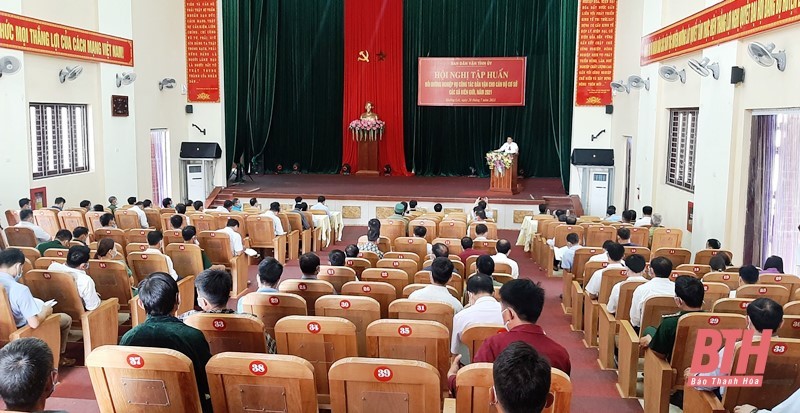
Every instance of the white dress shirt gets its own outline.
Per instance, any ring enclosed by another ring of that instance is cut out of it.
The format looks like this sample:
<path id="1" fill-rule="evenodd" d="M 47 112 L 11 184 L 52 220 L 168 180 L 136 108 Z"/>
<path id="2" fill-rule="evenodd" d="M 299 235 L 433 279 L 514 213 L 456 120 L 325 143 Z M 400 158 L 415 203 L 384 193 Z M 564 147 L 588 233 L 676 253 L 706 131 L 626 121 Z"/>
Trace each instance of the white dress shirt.
<path id="1" fill-rule="evenodd" d="M 444 286 L 432 284 L 413 292 L 409 295 L 409 299 L 413 300 L 417 300 L 441 302 L 449 304 L 454 308 L 455 313 L 460 312 L 463 308 L 461 302 L 450 294 L 449 290 Z"/>
<path id="2" fill-rule="evenodd" d="M 761 409 L 756 413 L 791 413 L 800 411 L 800 389 L 798 389 L 788 398 L 772 409 Z"/>
<path id="3" fill-rule="evenodd" d="M 662 278 L 656 277 L 637 287 L 634 291 L 630 313 L 630 318 L 631 324 L 635 327 L 640 327 L 643 314 L 643 305 L 648 298 L 655 296 L 675 296 L 675 283 L 667 278 Z"/>
<path id="4" fill-rule="evenodd" d="M 94 280 L 83 271 L 78 269 L 72 268 L 64 264 L 56 262 L 52 262 L 48 268 L 49 271 L 62 272 L 72 275 L 76 283 L 78 293 L 82 300 L 84 307 L 87 311 L 91 311 L 99 307 L 101 300 L 96 290 L 95 284 Z"/>
<path id="5" fill-rule="evenodd" d="M 141 227 L 144 228 L 148 228 L 149 226 L 145 212 L 142 209 L 135 205 L 134 205 L 129 208 L 129 210 L 134 212 L 138 215 Z"/>
<path id="6" fill-rule="evenodd" d="M 501 263 L 508 264 L 511 268 L 511 275 L 514 279 L 519 277 L 519 269 L 518 265 L 515 261 L 511 259 L 505 254 L 497 252 L 499 253 L 491 256 L 495 263 L 496 264 Z"/>
<path id="7" fill-rule="evenodd" d="M 329 208 L 325 204 L 321 203 L 317 203 L 310 207 L 310 210 L 320 210 L 325 211 L 328 216 L 332 215 L 331 214 Z"/>
<path id="8" fill-rule="evenodd" d="M 168 255 L 164 254 L 160 250 L 156 248 L 151 247 L 142 252 L 144 253 L 154 255 L 160 255 L 165 257 L 168 269 L 168 273 L 171 275 L 174 280 L 178 281 L 178 276 L 174 268 L 173 263 L 171 259 Z"/>
<path id="9" fill-rule="evenodd" d="M 600 291 L 602 280 L 602 275 L 605 270 L 610 269 L 624 269 L 625 267 L 623 263 L 611 263 L 605 268 L 599 269 L 594 272 L 584 290 L 588 293 L 592 295 L 598 295 Z"/>
<path id="10" fill-rule="evenodd" d="M 588 262 L 608 262 L 609 260 L 609 256 L 608 258 L 607 252 L 603 252 L 603 253 L 595 255 L 589 258 Z"/>
<path id="11" fill-rule="evenodd" d="M 471 306 L 465 308 L 454 316 L 453 325 L 453 331 L 451 337 L 451 354 L 462 354 L 461 363 L 468 364 L 471 356 L 467 348 L 461 341 L 461 335 L 466 328 L 474 324 L 492 324 L 503 325 L 502 311 L 500 303 L 491 296 L 485 296 L 480 298 Z"/>
<path id="12" fill-rule="evenodd" d="M 230 211 L 223 206 L 218 206 L 213 210 L 215 211 L 225 213 L 229 213 L 232 211 Z"/>
<path id="13" fill-rule="evenodd" d="M 498 150 L 498 151 L 503 152 L 507 154 L 516 154 L 519 152 L 518 145 L 514 142 L 505 142 Z"/>
<path id="14" fill-rule="evenodd" d="M 625 280 L 614 285 L 611 292 L 607 306 L 608 311 L 613 314 L 616 313 L 619 302 L 620 291 L 623 284 L 634 281 L 647 281 L 647 279 L 640 275 L 632 275 Z"/>
<path id="15" fill-rule="evenodd" d="M 50 241 L 52 239 L 51 235 L 44 230 L 44 229 L 39 226 L 27 221 L 22 221 L 14 226 L 28 228 L 32 230 L 36 238 L 39 243 Z"/>
<path id="16" fill-rule="evenodd" d="M 638 218 L 635 222 L 634 227 L 639 227 L 652 224 L 651 217 L 649 216 L 645 216 Z"/>
<path id="17" fill-rule="evenodd" d="M 232 252 L 234 256 L 238 255 L 243 252 L 244 248 L 243 245 L 242 236 L 237 232 L 230 227 L 226 227 L 217 231 L 218 232 L 225 233 L 229 235 Z"/>
<path id="18" fill-rule="evenodd" d="M 260 215 L 265 216 L 271 218 L 274 224 L 274 227 L 275 235 L 284 235 L 285 233 L 280 218 L 272 211 L 267 211 Z"/>

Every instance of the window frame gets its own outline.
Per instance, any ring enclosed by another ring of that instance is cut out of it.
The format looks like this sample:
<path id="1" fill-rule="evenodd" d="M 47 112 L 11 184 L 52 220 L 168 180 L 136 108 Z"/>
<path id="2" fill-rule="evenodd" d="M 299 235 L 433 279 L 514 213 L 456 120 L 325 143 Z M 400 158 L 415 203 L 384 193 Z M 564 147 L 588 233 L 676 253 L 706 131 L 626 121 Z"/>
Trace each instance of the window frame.
<path id="1" fill-rule="evenodd" d="M 695 188 L 695 177 L 696 169 L 695 165 L 697 152 L 697 139 L 699 108 L 674 108 L 669 110 L 667 137 L 665 173 L 665 184 L 694 194 Z"/>
<path id="2" fill-rule="evenodd" d="M 29 138 L 32 167 L 32 179 L 36 180 L 91 172 L 90 126 L 89 104 L 52 103 L 30 102 L 28 115 L 30 123 Z M 48 141 L 47 120 L 48 108 L 52 111 L 52 137 Z M 55 169 L 48 168 L 48 160 L 52 157 L 55 164 Z M 79 120 L 75 109 L 81 109 L 82 115 Z M 66 120 L 61 112 L 67 110 Z M 77 166 L 82 159 L 83 166 Z M 66 126 L 67 131 L 63 130 L 62 126 Z M 82 146 L 82 152 L 77 151 Z"/>

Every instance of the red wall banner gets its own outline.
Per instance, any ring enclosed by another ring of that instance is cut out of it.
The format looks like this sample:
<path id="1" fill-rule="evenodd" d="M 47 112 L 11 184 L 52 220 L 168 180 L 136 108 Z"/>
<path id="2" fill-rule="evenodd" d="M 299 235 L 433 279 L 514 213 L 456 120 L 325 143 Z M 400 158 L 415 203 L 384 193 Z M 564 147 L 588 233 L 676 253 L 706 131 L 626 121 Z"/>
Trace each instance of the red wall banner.
<path id="1" fill-rule="evenodd" d="M 504 57 L 458 58 L 419 58 L 418 106 L 525 106 L 526 57 Z"/>
<path id="2" fill-rule="evenodd" d="M 800 3 L 796 0 L 725 0 L 684 19 L 643 37 L 641 44 L 641 66 L 688 53 L 711 46 L 780 27 L 800 21 Z"/>
<path id="3" fill-rule="evenodd" d="M 186 43 L 188 102 L 220 102 L 219 56 L 217 10 L 217 0 L 185 0 Z"/>
<path id="4" fill-rule="evenodd" d="M 0 11 L 0 47 L 48 55 L 129 66 L 133 66 L 133 41 L 131 40 L 27 17 Z"/>
<path id="5" fill-rule="evenodd" d="M 581 0 L 580 6 L 575 103 L 579 106 L 597 106 L 608 105 L 612 103 L 612 95 L 609 85 L 613 80 L 615 38 L 617 9 L 617 0 Z"/>

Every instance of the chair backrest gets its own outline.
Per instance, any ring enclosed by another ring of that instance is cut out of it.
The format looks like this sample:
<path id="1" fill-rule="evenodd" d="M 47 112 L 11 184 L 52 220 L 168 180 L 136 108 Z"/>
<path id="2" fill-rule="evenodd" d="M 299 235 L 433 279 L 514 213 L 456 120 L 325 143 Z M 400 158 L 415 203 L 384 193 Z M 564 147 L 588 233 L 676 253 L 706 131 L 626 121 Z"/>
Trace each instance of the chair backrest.
<path id="1" fill-rule="evenodd" d="M 233 255 L 230 236 L 227 233 L 215 231 L 206 231 L 197 234 L 197 238 L 200 244 L 200 247 L 206 252 L 207 256 L 214 265 L 223 265 L 230 266 Z"/>
<path id="2" fill-rule="evenodd" d="M 140 242 L 137 242 L 133 243 L 128 243 L 125 247 L 125 252 L 126 258 L 130 253 L 137 252 L 143 252 L 148 249 L 149 249 L 149 244 L 146 242 L 142 243 Z"/>
<path id="3" fill-rule="evenodd" d="M 676 267 L 677 270 L 682 271 L 689 271 L 694 273 L 697 277 L 702 278 L 706 274 L 711 272 L 710 266 L 702 264 L 683 264 Z"/>
<path id="4" fill-rule="evenodd" d="M 611 291 L 615 285 L 627 279 L 629 270 L 625 269 L 612 268 L 605 270 L 602 274 L 600 290 L 598 296 L 598 302 L 601 304 L 607 304 L 611 295 Z"/>
<path id="5" fill-rule="evenodd" d="M 243 214 L 239 213 L 219 213 L 213 215 L 216 220 L 217 230 L 225 228 L 229 219 L 235 219 L 239 224 L 239 232 L 243 237 L 247 234 L 249 229 L 247 225 L 247 219 L 248 215 Z M 284 227 L 288 232 L 289 228 L 288 225 L 284 225 Z"/>
<path id="6" fill-rule="evenodd" d="M 158 230 L 162 230 L 170 227 L 169 225 L 165 226 L 162 225 L 161 214 L 160 210 L 155 208 L 144 208 L 145 215 L 148 223 L 148 226 L 154 228 Z"/>
<path id="7" fill-rule="evenodd" d="M 680 248 L 674 247 L 666 247 L 652 250 L 654 251 L 651 256 L 651 259 L 658 257 L 665 257 L 669 259 L 672 263 L 674 267 L 679 266 L 683 264 L 687 264 L 691 262 L 691 251 L 687 249 Z"/>
<path id="8" fill-rule="evenodd" d="M 5 215 L 9 227 L 13 226 L 19 223 L 20 221 L 19 214 L 19 210 L 7 210 L 5 211 Z"/>
<path id="9" fill-rule="evenodd" d="M 289 279 L 281 282 L 278 288 L 280 292 L 295 294 L 305 299 L 307 307 L 307 314 L 311 316 L 315 315 L 315 301 L 322 296 L 336 294 L 332 284 L 326 281 L 320 280 L 309 280 Z"/>
<path id="10" fill-rule="evenodd" d="M 381 252 L 386 253 L 390 252 L 392 249 L 392 241 L 388 237 L 381 235 L 376 244 Z M 359 245 L 368 242 L 368 239 L 366 235 L 359 236 L 358 243 Z"/>
<path id="11" fill-rule="evenodd" d="M 82 301 L 78 293 L 76 282 L 72 275 L 67 273 L 44 270 L 31 270 L 24 274 L 20 280 L 21 283 L 27 285 L 33 296 L 44 301 L 55 299 L 57 303 L 54 308 L 54 312 L 59 312 L 68 314 L 74 320 L 80 320 L 85 311 Z"/>
<path id="12" fill-rule="evenodd" d="M 647 326 L 658 327 L 663 316 L 679 312 L 677 305 L 673 296 L 652 296 L 645 301 L 641 319 L 640 337 L 642 334 Z"/>
<path id="13" fill-rule="evenodd" d="M 195 227 L 197 232 L 208 231 L 214 231 L 220 229 L 217 224 L 216 218 L 208 214 L 202 213 L 193 213 L 190 217 L 191 225 Z"/>
<path id="14" fill-rule="evenodd" d="M 746 314 L 746 308 L 748 304 L 754 300 L 751 298 L 724 298 L 716 300 L 712 307 L 712 311 L 715 313 L 723 313 Z"/>
<path id="15" fill-rule="evenodd" d="M 94 240 L 97 242 L 105 238 L 109 238 L 113 239 L 115 243 L 123 247 L 127 244 L 124 231 L 118 228 L 103 228 L 97 229 L 94 233 Z"/>
<path id="16" fill-rule="evenodd" d="M 35 210 L 34 209 L 33 214 L 36 225 L 40 227 L 52 237 L 55 237 L 56 233 L 61 229 L 57 215 L 58 211 L 47 208 Z"/>
<path id="17" fill-rule="evenodd" d="M 540 232 L 542 236 L 542 238 L 546 239 L 550 239 L 554 238 L 556 229 L 559 226 L 563 223 L 553 220 L 555 221 L 548 221 L 541 224 L 542 227 Z"/>
<path id="18" fill-rule="evenodd" d="M 61 228 L 66 229 L 72 232 L 77 227 L 87 227 L 88 229 L 84 213 L 86 212 L 70 211 L 59 211 L 57 214 L 57 218 Z"/>
<path id="19" fill-rule="evenodd" d="M 151 232 L 155 230 L 151 228 L 144 229 L 140 228 L 136 228 L 134 229 L 129 229 L 125 231 L 125 238 L 127 243 L 148 243 L 147 236 Z"/>
<path id="20" fill-rule="evenodd" d="M 710 272 L 702 276 L 702 282 L 718 282 L 726 284 L 731 290 L 736 290 L 739 286 L 739 277 L 738 273 L 728 272 Z"/>
<path id="21" fill-rule="evenodd" d="M 121 346 L 103 346 L 96 349 L 86 356 L 86 366 L 88 367 L 95 395 L 101 412 L 131 412 L 135 411 L 200 413 L 202 409 L 192 361 L 188 357 L 177 351 L 168 349 L 145 347 Z"/>
<path id="22" fill-rule="evenodd" d="M 446 303 L 430 301 L 405 299 L 398 299 L 392 302 L 389 307 L 389 317 L 392 319 L 423 320 L 434 321 L 440 323 L 446 327 L 448 332 L 452 332 L 454 310 L 452 306 Z"/>
<path id="23" fill-rule="evenodd" d="M 600 254 L 605 251 L 600 247 L 594 248 L 583 247 L 576 250 L 574 259 L 572 267 L 570 271 L 577 279 L 582 279 L 583 277 L 585 267 L 589 260 L 592 256 Z"/>
<path id="24" fill-rule="evenodd" d="M 459 239 L 465 236 L 467 231 L 467 227 L 466 222 L 458 220 L 450 219 L 445 219 L 439 223 L 438 232 L 438 236 L 444 238 L 448 238 Z M 472 233 L 474 236 L 474 229 Z"/>
<path id="25" fill-rule="evenodd" d="M 711 282 L 707 282 L 703 281 L 704 291 L 704 297 L 702 309 L 706 311 L 711 311 L 715 302 L 720 299 L 729 297 L 730 289 L 728 286 L 722 283 Z"/>
<path id="26" fill-rule="evenodd" d="M 791 301 L 783 306 L 784 310 L 784 315 L 800 315 L 800 301 Z"/>
<path id="27" fill-rule="evenodd" d="M 360 279 L 364 281 L 388 283 L 394 287 L 398 298 L 402 298 L 403 289 L 410 284 L 407 273 L 401 269 L 383 268 L 369 268 L 364 271 L 361 276 Z"/>
<path id="28" fill-rule="evenodd" d="M 302 297 L 295 294 L 281 293 L 259 293 L 255 292 L 245 295 L 242 299 L 243 313 L 252 314 L 260 319 L 264 327 L 265 332 L 274 338 L 275 336 L 274 328 L 276 323 L 281 319 L 288 316 L 307 316 L 307 310 L 306 300 Z"/>
<path id="29" fill-rule="evenodd" d="M 625 246 L 624 249 L 625 249 L 624 258 L 625 259 L 631 255 L 636 254 L 642 255 L 646 262 L 649 262 L 651 257 L 651 252 L 649 248 L 645 247 L 638 247 Z"/>
<path id="30" fill-rule="evenodd" d="M 304 231 L 303 228 L 301 215 L 294 213 L 288 213 L 286 214 L 287 220 L 288 220 L 292 230 Z"/>
<path id="31" fill-rule="evenodd" d="M 141 228 L 140 220 L 138 214 L 134 211 L 117 208 L 114 213 L 115 217 L 115 221 L 118 228 L 123 230 Z"/>
<path id="32" fill-rule="evenodd" d="M 380 259 L 377 253 L 370 251 L 359 251 L 357 258 L 361 258 L 365 259 L 370 262 L 369 263 L 371 267 L 372 266 L 376 265 L 379 259 Z"/>
<path id="33" fill-rule="evenodd" d="M 388 310 L 389 304 L 397 298 L 397 294 L 394 286 L 385 282 L 355 281 L 344 284 L 340 293 L 343 295 L 348 295 L 366 297 L 370 297 L 379 303 L 380 307 L 380 318 L 388 318 Z"/>
<path id="34" fill-rule="evenodd" d="M 427 219 L 413 219 L 409 224 L 409 232 L 413 231 L 413 228 L 418 227 L 422 227 L 426 228 L 426 234 L 424 238 L 429 243 L 433 244 L 435 239 L 438 237 L 438 223 L 435 221 Z"/>
<path id="35" fill-rule="evenodd" d="M 276 234 L 273 220 L 270 217 L 258 215 L 251 215 L 246 217 L 246 222 L 248 226 L 249 236 L 252 248 L 272 248 L 276 247 L 275 242 Z"/>
<path id="36" fill-rule="evenodd" d="M 555 247 L 562 247 L 566 246 L 566 236 L 571 233 L 575 233 L 579 236 L 579 240 L 583 239 L 584 233 L 584 228 L 580 226 L 576 225 L 568 225 L 562 224 L 555 227 L 554 240 Z"/>
<path id="37" fill-rule="evenodd" d="M 703 264 L 708 265 L 711 259 L 715 256 L 721 253 L 726 254 L 732 262 L 733 257 L 733 253 L 728 250 L 705 249 L 699 251 L 695 254 L 694 263 L 697 264 Z"/>
<path id="38" fill-rule="evenodd" d="M 616 241 L 616 229 L 610 226 L 590 226 L 586 232 L 586 246 L 600 249 L 606 240 Z"/>
<path id="39" fill-rule="evenodd" d="M 65 247 L 61 247 L 59 248 L 51 248 L 45 251 L 44 256 L 44 257 L 57 258 L 66 258 L 68 254 L 68 249 L 64 248 Z"/>
<path id="40" fill-rule="evenodd" d="M 373 267 L 373 263 L 369 260 L 365 258 L 353 258 L 347 257 L 345 263 L 346 266 L 353 269 L 356 273 L 356 276 L 360 278 L 365 270 L 369 268 Z M 375 264 L 378 261 L 376 253 L 375 255 Z M 360 256 L 363 253 L 359 253 Z"/>
<path id="41" fill-rule="evenodd" d="M 369 324 L 381 318 L 380 311 L 381 311 L 380 304 L 376 300 L 369 297 L 341 295 L 336 296 L 325 296 L 321 297 L 316 301 L 315 308 L 315 312 L 317 316 L 333 317 L 340 317 L 348 320 L 354 324 L 356 328 L 356 335 L 358 347 L 358 355 L 362 357 L 366 357 L 366 329 Z"/>
<path id="42" fill-rule="evenodd" d="M 16 324 L 12 313 L 7 293 L 5 288 L 0 288 L 0 348 L 8 343 L 11 334 L 17 330 Z"/>
<path id="43" fill-rule="evenodd" d="M 632 304 L 632 299 L 635 289 L 647 281 L 642 280 L 631 280 L 623 283 L 620 287 L 617 309 L 615 315 L 616 320 L 630 320 L 630 311 Z"/>
<path id="44" fill-rule="evenodd" d="M 746 298 L 755 299 L 764 297 L 772 299 L 781 305 L 783 305 L 789 302 L 790 296 L 789 290 L 785 286 L 766 284 L 751 284 L 747 285 L 744 285 L 738 288 L 736 294 L 736 298 Z"/>
<path id="45" fill-rule="evenodd" d="M 390 259 L 409 259 L 414 261 L 420 266 L 425 259 L 425 254 L 421 255 L 417 253 L 408 251 L 398 251 L 397 250 L 390 252 L 386 252 L 383 259 L 389 260 Z M 402 238 L 408 238 L 406 237 L 399 237 L 398 240 Z"/>
<path id="46" fill-rule="evenodd" d="M 763 387 L 727 387 L 722 403 L 726 411 L 733 411 L 735 406 L 747 403 L 755 405 L 765 409 L 772 409 L 792 395 L 800 386 L 800 376 L 797 372 L 797 367 L 800 363 L 800 340 L 796 339 L 773 338 L 770 344 L 770 350 L 767 354 L 763 378 Z M 737 346 L 731 372 L 737 371 L 740 360 L 741 346 Z M 754 371 L 756 361 L 761 359 L 754 357 L 746 357 L 747 363 L 747 372 Z"/>
<path id="47" fill-rule="evenodd" d="M 161 211 L 159 222 L 163 230 L 169 229 L 173 229 L 171 222 L 171 218 L 176 215 L 180 215 L 183 219 L 181 229 L 188 225 L 188 216 L 184 214 L 178 214 L 175 212 L 165 212 Z"/>
<path id="48" fill-rule="evenodd" d="M 406 236 L 406 221 L 402 219 L 381 219 L 381 235 L 387 237 L 392 245 L 397 237 L 402 237 Z"/>
<path id="49" fill-rule="evenodd" d="M 25 247 L 34 248 L 37 246 L 38 242 L 32 229 L 24 227 L 11 226 L 4 229 L 8 245 L 14 247 Z"/>
<path id="50" fill-rule="evenodd" d="M 102 211 L 104 212 L 97 211 L 89 211 L 84 214 L 86 226 L 89 230 L 89 232 L 93 234 L 103 226 L 100 222 L 100 217 L 108 212 Z"/>
<path id="51" fill-rule="evenodd" d="M 496 249 L 497 239 L 489 239 L 487 240 L 473 241 L 473 248 L 486 253 L 492 255 L 496 253 Z"/>
<path id="52" fill-rule="evenodd" d="M 275 336 L 279 354 L 286 354 L 301 357 L 313 364 L 316 389 L 318 400 L 326 405 L 329 393 L 328 371 L 333 363 L 343 358 L 357 356 L 356 326 L 351 322 L 343 318 L 332 317 L 290 316 L 279 320 L 275 327 Z"/>
<path id="53" fill-rule="evenodd" d="M 608 266 L 608 262 L 590 262 L 585 265 L 584 271 L 583 284 L 584 286 L 589 283 L 595 272 Z"/>
<path id="54" fill-rule="evenodd" d="M 321 280 L 327 281 L 334 286 L 335 291 L 340 292 L 343 285 L 348 282 L 356 281 L 356 274 L 355 270 L 346 266 L 320 266 L 318 277 Z"/>
<path id="55" fill-rule="evenodd" d="M 472 324 L 461 332 L 460 341 L 465 345 L 468 350 L 470 355 L 470 359 L 472 359 L 480 348 L 483 343 L 486 339 L 495 335 L 505 333 L 507 331 L 503 325 L 485 324 Z"/>
<path id="56" fill-rule="evenodd" d="M 800 279 L 797 275 L 783 274 L 761 274 L 758 283 L 761 284 L 768 284 L 781 285 L 787 288 L 791 294 L 794 292 L 800 287 Z"/>
<path id="57" fill-rule="evenodd" d="M 683 276 L 687 276 L 699 279 L 702 279 L 702 277 L 691 271 L 673 270 L 670 274 L 669 279 L 674 282 L 678 277 Z"/>
<path id="58" fill-rule="evenodd" d="M 25 257 L 33 263 L 42 256 L 39 250 L 34 247 L 26 247 L 16 246 L 15 248 L 19 249 L 23 253 Z"/>
<path id="59" fill-rule="evenodd" d="M 408 282 L 412 283 L 414 275 L 419 268 L 419 266 L 417 262 L 411 259 L 387 259 L 385 258 L 378 261 L 377 268 L 397 269 L 406 272 Z"/>
<path id="60" fill-rule="evenodd" d="M 448 238 L 440 237 L 436 238 L 432 241 L 432 245 L 437 243 L 441 243 L 447 246 L 450 254 L 455 254 L 457 255 L 464 251 L 461 245 L 461 240 L 457 238 Z"/>
<path id="61" fill-rule="evenodd" d="M 202 252 L 200 247 L 194 244 L 178 243 L 173 243 L 165 246 L 165 252 L 171 259 L 175 270 L 179 277 L 195 276 L 203 271 L 203 267 Z"/>
<path id="62" fill-rule="evenodd" d="M 629 227 L 630 232 L 631 234 L 630 241 L 638 246 L 645 247 L 649 246 L 649 241 L 650 237 L 649 228 L 641 227 Z"/>
<path id="63" fill-rule="evenodd" d="M 783 323 L 777 330 L 774 334 L 781 338 L 800 339 L 800 315 L 788 315 L 784 314 Z"/>
<path id="64" fill-rule="evenodd" d="M 256 317 L 246 314 L 230 314 L 196 313 L 184 319 L 184 323 L 203 332 L 212 354 L 217 354 L 228 351 L 263 353 L 267 353 L 267 345 L 264 333 L 264 324 Z"/>
<path id="65" fill-rule="evenodd" d="M 394 251 L 399 252 L 407 252 L 416 254 L 418 258 L 417 262 L 421 263 L 427 255 L 427 248 L 428 242 L 425 238 L 409 237 L 397 237 L 394 241 Z"/>
<path id="66" fill-rule="evenodd" d="M 683 232 L 681 229 L 671 228 L 657 228 L 654 232 L 652 240 L 651 251 L 657 251 L 661 248 L 680 248 L 682 241 Z"/>
<path id="67" fill-rule="evenodd" d="M 427 363 L 408 360 L 360 358 L 345 358 L 334 363 L 329 372 L 332 413 L 352 413 L 381 412 L 388 413 L 411 412 L 437 412 L 441 410 L 441 390 L 439 373 L 435 368 Z"/>
<path id="68" fill-rule="evenodd" d="M 96 290 L 103 299 L 114 297 L 118 298 L 120 306 L 120 311 L 129 313 L 130 309 L 128 304 L 132 297 L 131 285 L 125 264 L 119 261 L 113 260 L 90 260 L 87 274 L 94 280 Z"/>
<path id="69" fill-rule="evenodd" d="M 489 239 L 498 239 L 497 230 L 497 224 L 493 222 L 483 221 L 473 221 L 469 226 L 469 231 L 470 237 L 474 239 L 477 236 L 476 233 L 475 227 L 480 224 L 486 225 L 488 231 L 485 236 Z"/>
<path id="70" fill-rule="evenodd" d="M 255 353 L 225 352 L 213 356 L 206 365 L 206 369 L 213 408 L 216 412 L 243 412 L 247 411 L 301 413 L 318 413 L 316 389 L 314 379 L 314 367 L 307 361 L 299 357 L 287 355 L 272 355 Z"/>
<path id="71" fill-rule="evenodd" d="M 34 263 L 34 269 L 40 269 L 44 270 L 48 269 L 53 262 L 57 262 L 62 264 L 66 264 L 66 257 L 42 257 L 37 259 Z"/>
<path id="72" fill-rule="evenodd" d="M 128 255 L 127 259 L 133 274 L 135 286 L 137 285 L 143 280 L 155 272 L 169 272 L 168 264 L 165 255 L 140 252 L 132 252 Z"/>

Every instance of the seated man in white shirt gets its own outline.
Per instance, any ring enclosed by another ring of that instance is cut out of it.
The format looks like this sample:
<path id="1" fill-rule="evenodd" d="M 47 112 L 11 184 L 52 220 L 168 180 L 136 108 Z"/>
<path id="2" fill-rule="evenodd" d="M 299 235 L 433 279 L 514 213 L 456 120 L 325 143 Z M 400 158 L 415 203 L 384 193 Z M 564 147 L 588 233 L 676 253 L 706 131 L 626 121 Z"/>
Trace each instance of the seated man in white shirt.
<path id="1" fill-rule="evenodd" d="M 742 266 L 739 270 L 739 287 L 746 285 L 758 283 L 760 274 L 758 269 L 754 266 L 750 265 L 745 265 L 747 266 Z M 731 290 L 729 296 L 731 298 L 736 298 L 737 290 Z"/>
<path id="2" fill-rule="evenodd" d="M 502 152 L 508 154 L 518 154 L 519 150 L 518 145 L 514 142 L 513 138 L 509 136 L 506 141 L 498 150 L 498 152 Z"/>
<path id="3" fill-rule="evenodd" d="M 513 260 L 508 257 L 510 252 L 511 246 L 510 242 L 506 239 L 501 239 L 497 241 L 496 248 L 496 254 L 492 256 L 492 258 L 496 264 L 500 263 L 507 264 L 511 267 L 511 275 L 514 279 L 519 277 L 519 267 L 517 263 Z"/>
<path id="4" fill-rule="evenodd" d="M 450 294 L 447 288 L 447 284 L 452 276 L 454 268 L 453 263 L 447 258 L 439 257 L 433 260 L 431 268 L 431 284 L 410 294 L 409 299 L 414 300 L 433 301 L 446 303 L 451 305 L 456 313 L 460 312 L 463 308 L 461 302 Z"/>
<path id="5" fill-rule="evenodd" d="M 634 226 L 639 227 L 652 224 L 652 218 L 653 208 L 650 206 L 645 206 L 642 208 L 643 216 L 640 218 L 636 219 Z"/>
<path id="6" fill-rule="evenodd" d="M 37 243 L 41 243 L 50 241 L 52 239 L 51 235 L 42 228 L 34 223 L 34 218 L 33 211 L 29 209 L 24 209 L 20 211 L 20 222 L 14 226 L 19 227 L 28 228 L 32 230 L 37 240 Z"/>
<path id="7" fill-rule="evenodd" d="M 611 205 L 612 206 L 608 206 L 604 220 L 604 221 L 611 222 L 620 222 L 622 218 L 621 217 L 621 216 L 616 214 L 616 210 L 617 211 L 615 206 Z"/>
<path id="8" fill-rule="evenodd" d="M 220 206 L 216 207 L 214 211 L 218 212 L 229 213 L 230 213 L 234 205 L 233 201 L 229 200 L 225 200 L 222 206 Z"/>
<path id="9" fill-rule="evenodd" d="M 73 246 L 68 251 L 66 265 L 56 262 L 52 262 L 47 271 L 64 272 L 72 275 L 76 283 L 77 290 L 80 297 L 86 310 L 91 311 L 99 307 L 101 300 L 96 290 L 95 283 L 93 279 L 85 272 L 89 267 L 90 251 L 88 247 L 84 246 Z"/>
<path id="10" fill-rule="evenodd" d="M 494 289 L 492 279 L 489 275 L 481 274 L 474 274 L 467 282 L 467 293 L 469 300 L 469 305 L 460 312 L 454 316 L 453 325 L 453 331 L 451 337 L 451 352 L 452 356 L 456 356 L 461 353 L 461 364 L 470 364 L 470 355 L 468 349 L 461 341 L 461 336 L 464 330 L 474 324 L 490 324 L 503 325 L 502 311 L 500 303 L 493 297 Z"/>
<path id="11" fill-rule="evenodd" d="M 650 280 L 636 288 L 633 295 L 630 313 L 630 320 L 633 327 L 638 332 L 641 326 L 641 322 L 643 314 L 643 307 L 646 300 L 651 297 L 656 296 L 675 296 L 675 290 L 674 282 L 669 279 L 673 266 L 672 262 L 666 257 L 657 257 L 651 260 L 649 270 Z"/>
<path id="12" fill-rule="evenodd" d="M 607 267 L 596 270 L 585 287 L 585 291 L 593 300 L 598 298 L 602 281 L 603 272 L 609 269 L 624 269 L 625 265 L 623 261 L 625 251 L 623 246 L 617 243 L 610 244 L 606 250 L 609 257 L 609 263 Z"/>
<path id="13" fill-rule="evenodd" d="M 163 253 L 163 232 L 156 230 L 147 233 L 147 238 L 149 246 L 144 252 L 148 254 L 161 255 L 165 257 L 168 269 L 168 273 L 177 281 L 179 277 L 174 268 L 173 263 L 170 257 Z"/>
<path id="14" fill-rule="evenodd" d="M 219 232 L 228 234 L 230 238 L 230 242 L 232 250 L 233 255 L 236 256 L 240 255 L 244 250 L 243 242 L 242 237 L 239 233 L 239 222 L 235 219 L 230 218 L 226 223 L 226 227 L 217 231 Z"/>
<path id="15" fill-rule="evenodd" d="M 330 211 L 328 207 L 325 203 L 326 202 L 326 198 L 325 197 L 320 195 L 317 199 L 319 199 L 317 203 L 310 207 L 310 210 L 320 210 L 325 211 L 328 216 L 332 215 L 331 214 Z"/>
<path id="16" fill-rule="evenodd" d="M 638 254 L 632 254 L 625 259 L 625 263 L 628 270 L 627 279 L 614 285 L 612 288 L 607 306 L 608 311 L 612 314 L 616 313 L 619 300 L 620 291 L 623 284 L 634 281 L 647 281 L 651 277 L 649 273 L 644 273 L 646 262 L 643 256 Z"/>
<path id="17" fill-rule="evenodd" d="M 127 201 L 129 205 L 128 211 L 129 210 L 133 212 L 136 213 L 139 218 L 141 228 L 148 228 L 149 226 L 146 215 L 142 208 L 137 201 L 136 197 L 128 197 Z"/>
<path id="18" fill-rule="evenodd" d="M 475 236 L 474 241 L 487 241 L 488 227 L 484 224 L 478 224 L 475 228 Z"/>
<path id="19" fill-rule="evenodd" d="M 602 249 L 603 247 L 604 252 L 601 253 L 593 256 L 589 258 L 588 262 L 607 262 L 609 261 L 609 257 L 607 251 L 608 246 L 615 243 L 613 242 L 615 241 L 607 240 L 603 243 Z"/>
<path id="20" fill-rule="evenodd" d="M 277 202 L 272 202 L 268 211 L 264 212 L 262 216 L 270 217 L 272 219 L 274 226 L 275 235 L 283 235 L 286 233 L 283 227 L 280 219 L 277 214 L 280 213 L 280 204 Z"/>
<path id="21" fill-rule="evenodd" d="M 422 226 L 417 226 L 413 228 L 413 236 L 416 238 L 420 238 L 424 239 L 427 233 L 427 228 Z M 431 256 L 432 252 L 432 245 L 426 241 L 426 254 Z M 419 258 L 423 259 L 423 257 Z"/>

